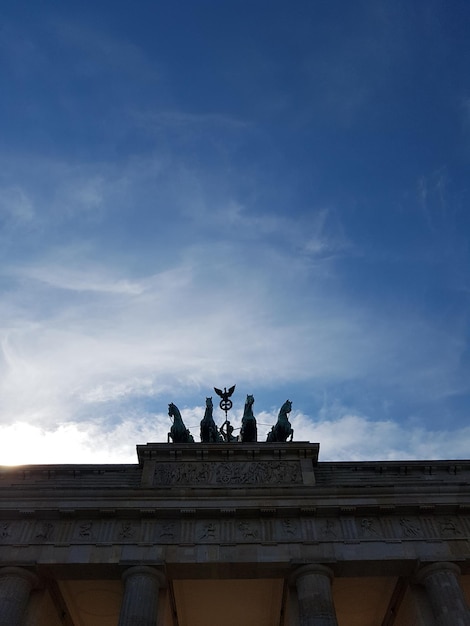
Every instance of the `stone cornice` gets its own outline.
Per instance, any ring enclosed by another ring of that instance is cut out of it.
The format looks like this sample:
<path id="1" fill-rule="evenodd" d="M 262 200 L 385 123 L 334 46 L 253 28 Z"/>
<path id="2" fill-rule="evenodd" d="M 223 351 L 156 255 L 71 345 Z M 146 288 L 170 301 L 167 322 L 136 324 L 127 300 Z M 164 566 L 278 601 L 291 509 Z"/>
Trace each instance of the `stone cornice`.
<path id="1" fill-rule="evenodd" d="M 311 459 L 314 465 L 317 465 L 320 444 L 305 442 L 290 442 L 281 444 L 277 443 L 237 443 L 225 444 L 221 443 L 209 444 L 177 444 L 149 443 L 145 445 L 137 445 L 137 453 L 140 466 L 146 461 L 174 462 L 181 461 L 207 461 L 212 462 L 262 460 L 270 461 L 277 460 L 290 460 Z"/>
<path id="2" fill-rule="evenodd" d="M 335 462 L 317 462 L 319 445 L 306 442 L 282 444 L 263 443 L 249 444 L 165 444 L 153 443 L 137 447 L 140 464 L 84 465 L 36 465 L 0 468 L 0 510 L 4 512 L 20 508 L 35 510 L 56 509 L 59 500 L 61 509 L 72 510 L 90 509 L 99 500 L 108 509 L 157 507 L 161 510 L 174 510 L 176 501 L 185 501 L 190 508 L 223 508 L 219 502 L 230 499 L 230 508 L 255 508 L 257 502 L 267 503 L 264 508 L 271 508 L 270 498 L 275 498 L 276 507 L 286 511 L 294 500 L 301 502 L 303 508 L 314 508 L 318 511 L 340 511 L 352 507 L 365 511 L 383 507 L 397 507 L 410 510 L 422 507 L 456 510 L 458 501 L 460 509 L 470 508 L 470 460 L 441 461 Z"/>

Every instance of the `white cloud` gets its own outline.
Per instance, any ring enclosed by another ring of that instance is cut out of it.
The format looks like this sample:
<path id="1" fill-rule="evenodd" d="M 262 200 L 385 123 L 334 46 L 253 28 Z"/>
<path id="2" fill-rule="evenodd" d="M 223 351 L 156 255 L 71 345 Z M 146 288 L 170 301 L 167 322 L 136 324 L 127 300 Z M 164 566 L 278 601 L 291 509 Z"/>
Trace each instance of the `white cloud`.
<path id="1" fill-rule="evenodd" d="M 144 285 L 139 282 L 115 277 L 105 268 L 90 264 L 86 269 L 57 264 L 52 264 L 27 266 L 14 268 L 10 271 L 11 275 L 42 283 L 53 288 L 82 292 L 90 291 L 105 294 L 141 294 L 144 290 Z"/>
<path id="2" fill-rule="evenodd" d="M 320 280 L 315 293 L 305 298 L 294 283 L 292 266 L 285 266 L 283 257 L 270 256 L 269 267 L 248 267 L 243 261 L 223 269 L 210 267 L 215 249 L 194 248 L 185 253 L 181 266 L 133 280 L 93 263 L 77 269 L 77 261 L 59 258 L 59 264 L 21 266 L 19 291 L 12 289 L 1 305 L 3 361 L 0 365 L 0 405 L 3 424 L 25 420 L 45 427 L 97 415 L 110 420 L 117 403 L 145 397 L 156 398 L 169 390 L 211 388 L 215 380 L 233 379 L 240 383 L 248 382 L 255 388 L 293 381 L 319 385 L 355 380 L 357 385 L 385 381 L 399 395 L 408 392 L 427 400 L 454 392 L 452 373 L 466 344 L 453 342 L 420 319 L 375 318 L 359 306 L 325 294 Z"/>
<path id="3" fill-rule="evenodd" d="M 130 415 L 111 426 L 100 421 L 60 424 L 56 428 L 47 429 L 24 422 L 0 427 L 0 458 L 3 465 L 62 463 L 137 463 L 136 445 L 154 442 L 166 442 L 171 423 L 166 413 L 158 413 L 154 415 Z M 470 441 L 470 426 L 451 431 L 444 430 L 430 431 L 410 425 L 404 426 L 391 421 L 374 421 L 358 415 L 346 414 L 336 419 L 316 422 L 302 413 L 293 411 L 289 416 L 294 432 L 294 441 L 307 441 L 320 443 L 319 461 L 412 460 L 457 459 L 467 458 Z M 204 407 L 181 407 L 184 422 L 194 436 L 195 442 L 199 441 L 199 423 L 204 413 Z M 258 441 L 265 442 L 267 433 L 276 420 L 275 413 L 263 411 L 255 414 L 258 422 Z M 238 434 L 242 413 L 240 408 L 231 417 L 231 422 Z M 223 417 L 216 420 L 221 425 Z"/>
<path id="4" fill-rule="evenodd" d="M 58 441 L 76 435 L 77 445 L 93 450 L 93 433 L 110 433 L 116 441 L 134 435 L 126 411 L 145 429 L 152 402 L 160 412 L 164 396 L 196 403 L 201 390 L 222 379 L 267 390 L 296 384 L 306 407 L 310 399 L 347 387 L 348 405 L 340 414 L 321 416 L 327 451 L 334 427 L 348 432 L 351 454 L 363 455 L 362 438 L 369 441 L 371 454 L 380 453 L 382 435 L 400 455 L 400 425 L 379 420 L 401 403 L 401 420 L 418 406 L 419 417 L 431 406 L 435 418 L 448 397 L 447 413 L 458 403 L 460 420 L 470 383 L 468 375 L 466 302 L 447 289 L 458 273 L 466 289 L 465 187 L 456 168 L 437 167 L 427 173 L 417 150 L 409 173 L 418 183 L 416 203 L 428 222 L 426 236 L 406 211 L 396 212 L 393 224 L 379 217 L 401 195 L 380 162 L 387 157 L 386 134 L 373 132 L 403 104 L 394 85 L 403 79 L 402 66 L 410 47 L 399 26 L 405 14 L 367 11 L 347 33 L 336 19 L 332 29 L 342 40 L 312 38 L 310 25 L 292 21 L 298 42 L 286 57 L 270 54 L 268 38 L 250 43 L 204 77 L 208 98 L 191 100 L 191 79 L 182 75 L 166 42 L 121 35 L 115 25 L 39 12 L 37 24 L 6 20 L 0 38 L 12 80 L 5 102 L 11 118 L 0 158 L 0 246 L 2 250 L 0 316 L 0 423 L 6 430 L 24 422 L 42 430 L 27 436 Z M 357 134 L 337 132 L 349 126 L 366 129 L 356 147 L 357 161 L 338 187 L 334 178 L 350 166 L 349 144 Z M 353 233 L 368 234 L 372 247 L 384 250 L 371 260 L 354 246 Z M 404 256 L 424 256 L 430 265 L 410 266 L 411 281 L 405 280 Z M 389 402 L 393 403 L 370 423 L 361 418 Z M 376 104 L 392 91 L 398 98 L 382 109 Z M 195 85 L 206 66 L 188 68 Z M 413 429 L 416 450 L 428 436 Z M 384 257 L 400 259 L 400 269 L 381 263 Z M 349 208 L 335 207 L 334 197 L 346 199 Z M 214 96 L 210 88 L 221 78 L 222 91 Z M 462 102 L 464 118 L 470 111 L 468 97 Z M 376 214 L 371 221 L 372 197 L 376 198 Z M 238 98 L 226 98 L 234 86 Z M 427 159 L 439 164 L 438 154 Z"/>
<path id="5" fill-rule="evenodd" d="M 32 224 L 38 229 L 41 227 L 45 245 L 52 233 L 77 217 L 95 224 L 101 221 L 104 215 L 105 202 L 109 203 L 114 193 L 118 193 L 123 183 L 119 178 L 119 168 L 101 164 L 77 164 L 44 156 L 4 154 L 0 152 L 0 180 L 9 181 L 0 188 L 0 214 L 8 214 L 22 220 L 30 228 Z"/>
<path id="6" fill-rule="evenodd" d="M 33 260 L 10 258 L 4 262 L 0 277 L 8 286 L 0 303 L 2 359 L 0 363 L 0 422 L 5 428 L 22 421 L 56 434 L 58 427 L 103 422 L 102 433 L 118 419 L 125 423 L 124 411 L 135 403 L 139 420 L 152 402 L 159 411 L 164 397 L 177 402 L 181 394 L 193 395 L 223 379 L 249 384 L 252 389 L 292 382 L 321 389 L 335 384 L 354 383 L 358 391 L 387 387 L 389 397 L 413 396 L 415 401 L 429 402 L 468 388 L 468 383 L 456 376 L 465 346 L 465 328 L 442 329 L 409 309 L 376 306 L 342 292 L 340 270 L 327 255 L 347 252 L 348 244 L 334 210 L 324 209 L 302 219 L 264 214 L 262 208 L 250 210 L 234 199 L 220 205 L 207 191 L 193 194 L 198 182 L 182 168 L 177 171 L 183 183 L 172 197 L 177 210 L 169 209 L 160 197 L 155 202 L 159 225 L 173 224 L 171 239 L 156 233 L 154 241 L 143 250 L 128 236 L 129 248 L 124 254 L 101 234 L 109 249 L 105 251 L 94 241 L 49 243 L 47 236 Z M 157 179 L 162 181 L 170 170 L 169 161 L 152 156 L 117 165 L 79 166 L 34 160 L 10 164 L 13 172 L 34 172 L 24 188 L 36 190 L 33 220 L 41 223 L 44 235 L 57 224 L 62 228 L 77 215 L 98 214 L 103 220 L 100 233 L 113 226 L 114 199 L 128 207 L 136 196 L 148 203 Z M 45 189 L 37 183 L 48 168 L 53 172 Z M 75 193 L 83 183 L 87 190 L 81 200 Z M 62 180 L 52 193 L 54 178 Z M 137 269 L 126 267 L 138 259 Z M 73 227 L 63 231 L 73 237 Z"/>
<path id="7" fill-rule="evenodd" d="M 355 415 L 345 415 L 335 421 L 324 421 L 314 425 L 314 438 L 321 443 L 321 460 L 340 460 L 344 461 L 359 460 L 441 459 L 467 458 L 470 441 L 470 426 L 450 431 L 446 430 L 433 431 L 407 424 L 400 424 L 394 421 L 374 421 Z"/>

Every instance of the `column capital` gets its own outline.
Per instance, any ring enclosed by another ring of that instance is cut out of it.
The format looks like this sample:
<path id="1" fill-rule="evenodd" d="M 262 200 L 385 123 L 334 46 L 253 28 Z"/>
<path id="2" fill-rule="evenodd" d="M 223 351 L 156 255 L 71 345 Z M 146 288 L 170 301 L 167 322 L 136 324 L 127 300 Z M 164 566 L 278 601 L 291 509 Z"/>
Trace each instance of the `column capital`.
<path id="1" fill-rule="evenodd" d="M 322 575 L 328 577 L 331 582 L 334 577 L 334 573 L 332 569 L 324 565 L 312 563 L 312 564 L 301 565 L 290 574 L 289 581 L 290 585 L 294 585 L 299 578 L 304 576 L 311 575 Z"/>
<path id="2" fill-rule="evenodd" d="M 437 562 L 423 566 L 417 573 L 415 576 L 415 581 L 421 585 L 427 577 L 435 573 L 443 571 L 449 571 L 453 573 L 457 576 L 460 576 L 461 572 L 460 567 L 456 564 L 452 562 L 442 561 L 444 562 Z"/>
<path id="3" fill-rule="evenodd" d="M 27 581 L 32 589 L 38 587 L 40 583 L 38 576 L 33 572 L 24 568 L 16 566 L 6 566 L 0 568 L 0 578 L 5 577 L 18 577 L 23 579 Z"/>
<path id="4" fill-rule="evenodd" d="M 137 565 L 130 567 L 123 572 L 122 577 L 124 584 L 128 578 L 134 576 L 146 576 L 154 578 L 160 587 L 166 586 L 166 577 L 164 573 L 159 569 L 155 567 L 144 565 Z"/>

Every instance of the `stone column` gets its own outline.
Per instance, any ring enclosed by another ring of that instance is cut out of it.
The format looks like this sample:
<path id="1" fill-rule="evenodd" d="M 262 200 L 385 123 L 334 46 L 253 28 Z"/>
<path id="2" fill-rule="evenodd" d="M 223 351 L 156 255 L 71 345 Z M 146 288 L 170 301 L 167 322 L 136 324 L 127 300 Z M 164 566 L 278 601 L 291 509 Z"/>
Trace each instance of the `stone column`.
<path id="1" fill-rule="evenodd" d="M 299 612 L 299 626 L 338 626 L 332 595 L 331 584 L 333 573 L 331 569 L 325 566 L 319 565 L 307 565 L 301 567 L 294 572 L 291 580 L 295 583 L 297 591 Z"/>
<path id="2" fill-rule="evenodd" d="M 124 588 L 124 592 L 119 621 L 119 626 L 157 626 L 157 616 L 159 588 L 165 584 L 165 577 L 160 571 L 152 567 L 144 566 L 134 566 L 125 571 L 123 575 Z"/>
<path id="3" fill-rule="evenodd" d="M 39 580 L 35 574 L 25 569 L 18 567 L 4 567 L 0 569 L 0 626 L 20 626 L 29 600 L 31 590 L 38 585 Z"/>
<path id="4" fill-rule="evenodd" d="M 470 626 L 470 611 L 466 603 L 459 581 L 460 569 L 456 564 L 448 562 L 443 562 L 426 566 L 418 572 L 417 581 L 423 585 L 430 603 L 437 626 Z"/>

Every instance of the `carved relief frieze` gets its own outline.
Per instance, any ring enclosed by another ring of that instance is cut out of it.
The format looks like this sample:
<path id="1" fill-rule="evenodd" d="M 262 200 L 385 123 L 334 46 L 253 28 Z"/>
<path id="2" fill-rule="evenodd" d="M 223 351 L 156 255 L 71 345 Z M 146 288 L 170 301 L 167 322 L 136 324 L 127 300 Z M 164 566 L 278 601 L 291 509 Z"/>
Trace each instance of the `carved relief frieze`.
<path id="1" fill-rule="evenodd" d="M 291 519 L 285 519 L 281 521 L 282 534 L 287 538 L 294 539 L 299 536 L 299 528 L 297 523 Z"/>
<path id="2" fill-rule="evenodd" d="M 219 533 L 218 530 L 218 525 L 212 522 L 205 523 L 200 525 L 198 535 L 198 541 L 204 540 L 208 541 L 213 540 L 218 540 Z"/>
<path id="3" fill-rule="evenodd" d="M 258 485 L 281 485 L 302 483 L 301 467 L 298 461 L 254 461 L 250 462 L 218 462 L 206 463 L 196 462 L 156 463 L 154 483 L 154 487 L 178 484 L 185 485 Z"/>
<path id="4" fill-rule="evenodd" d="M 1 522 L 0 525 L 0 541 L 8 541 L 11 537 L 11 522 Z"/>
<path id="5" fill-rule="evenodd" d="M 119 530 L 119 537 L 122 539 L 132 539 L 136 536 L 136 531 L 133 524 L 132 523 L 128 521 L 123 521 L 125 522 L 121 522 Z"/>
<path id="6" fill-rule="evenodd" d="M 452 537 L 456 538 L 463 536 L 463 531 L 460 527 L 458 521 L 449 517 L 439 520 L 438 524 L 440 535 L 447 538 Z"/>
<path id="7" fill-rule="evenodd" d="M 339 524 L 336 520 L 328 519 L 323 520 L 319 521 L 320 527 L 320 535 L 324 540 L 331 541 L 335 539 L 342 539 L 342 535 L 341 530 Z"/>
<path id="8" fill-rule="evenodd" d="M 378 542 L 449 541 L 470 540 L 470 516 L 372 516 L 347 516 L 334 517 L 293 516 L 284 518 L 276 517 L 217 517 L 202 519 L 196 517 L 163 519 L 143 519 L 35 520 L 12 520 L 0 522 L 0 546 L 15 544 L 27 545 L 84 544 L 133 544 L 143 542 L 147 544 L 220 544 L 269 543 L 332 543 L 341 542 L 352 543 Z"/>
<path id="9" fill-rule="evenodd" d="M 36 539 L 41 541 L 48 542 L 52 539 L 52 536 L 54 532 L 55 525 L 51 522 L 47 521 L 48 522 L 39 522 L 37 526 L 37 532 L 35 536 Z"/>
<path id="10" fill-rule="evenodd" d="M 260 533 L 256 523 L 252 522 L 243 521 L 238 524 L 238 529 L 241 536 L 243 540 L 247 540 L 251 539 L 256 540 L 259 538 Z"/>
<path id="11" fill-rule="evenodd" d="M 85 522 L 82 522 L 78 524 L 78 534 L 79 538 L 88 539 L 88 540 L 92 538 L 93 536 L 93 522 L 89 521 Z"/>
<path id="12" fill-rule="evenodd" d="M 380 529 L 378 528 L 377 521 L 373 518 L 368 517 L 364 518 L 360 521 L 360 534 L 361 538 L 377 538 L 380 534 Z"/>
<path id="13" fill-rule="evenodd" d="M 399 522 L 403 538 L 408 538 L 415 539 L 419 538 L 423 536 L 423 530 L 421 524 L 419 520 L 415 518 L 402 517 Z"/>
<path id="14" fill-rule="evenodd" d="M 164 523 L 159 525 L 158 532 L 157 530 L 158 539 L 164 541 L 173 541 L 177 535 L 178 529 L 177 531 L 177 526 L 175 522 Z"/>

